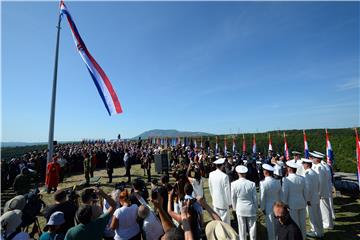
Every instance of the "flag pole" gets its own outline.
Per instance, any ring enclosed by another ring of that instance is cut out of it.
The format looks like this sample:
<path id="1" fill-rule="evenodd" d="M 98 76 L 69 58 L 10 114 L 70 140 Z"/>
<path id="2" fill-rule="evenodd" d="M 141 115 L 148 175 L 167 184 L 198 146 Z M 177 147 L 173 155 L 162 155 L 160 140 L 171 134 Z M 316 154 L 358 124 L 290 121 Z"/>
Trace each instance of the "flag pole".
<path id="1" fill-rule="evenodd" d="M 57 80 L 58 60 L 59 46 L 60 32 L 61 14 L 59 14 L 57 29 L 56 47 L 55 54 L 55 59 L 53 77 L 52 93 L 50 118 L 49 129 L 48 148 L 47 163 L 48 163 L 52 160 L 53 154 L 53 150 L 54 130 L 55 112 L 56 94 Z"/>

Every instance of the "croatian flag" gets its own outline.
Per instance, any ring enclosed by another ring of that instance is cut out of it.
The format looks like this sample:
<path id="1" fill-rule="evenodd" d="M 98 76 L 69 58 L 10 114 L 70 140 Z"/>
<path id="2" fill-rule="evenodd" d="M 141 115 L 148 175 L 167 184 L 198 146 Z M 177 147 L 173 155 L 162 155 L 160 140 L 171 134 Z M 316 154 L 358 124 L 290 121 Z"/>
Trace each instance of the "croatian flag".
<path id="1" fill-rule="evenodd" d="M 256 154 L 256 142 L 255 133 L 253 136 L 253 144 L 252 148 L 253 154 Z"/>
<path id="2" fill-rule="evenodd" d="M 197 142 L 198 141 L 194 140 L 194 147 L 197 148 Z"/>
<path id="3" fill-rule="evenodd" d="M 286 138 L 286 134 L 284 131 L 284 155 L 286 160 L 289 160 L 290 158 L 288 147 L 288 144 Z"/>
<path id="4" fill-rule="evenodd" d="M 245 137 L 243 133 L 243 140 L 242 145 L 242 149 L 243 155 L 246 151 L 246 146 Z"/>
<path id="5" fill-rule="evenodd" d="M 215 153 L 218 153 L 218 138 L 216 135 L 216 140 L 215 149 Z"/>
<path id="6" fill-rule="evenodd" d="M 203 148 L 203 143 L 202 138 L 201 136 L 200 148 Z"/>
<path id="7" fill-rule="evenodd" d="M 334 157 L 332 148 L 329 138 L 327 128 L 326 130 L 326 153 L 327 161 L 328 165 L 332 166 L 334 162 Z"/>
<path id="8" fill-rule="evenodd" d="M 304 140 L 304 155 L 307 160 L 309 157 L 309 151 L 306 135 L 305 130 L 303 130 Z"/>
<path id="9" fill-rule="evenodd" d="M 269 132 L 269 144 L 268 149 L 269 151 L 273 151 L 272 142 L 271 136 Z"/>
<path id="10" fill-rule="evenodd" d="M 358 182 L 359 188 L 360 190 L 360 140 L 358 134 L 357 128 L 355 128 L 356 140 L 356 147 L 357 163 L 358 178 Z"/>
<path id="11" fill-rule="evenodd" d="M 227 153 L 227 148 L 226 137 L 224 137 L 224 154 L 226 157 Z"/>
<path id="12" fill-rule="evenodd" d="M 113 88 L 111 83 L 104 71 L 92 56 L 88 50 L 80 35 L 76 26 L 66 6 L 62 0 L 60 3 L 60 12 L 61 16 L 65 15 L 67 19 L 70 26 L 73 38 L 78 51 L 80 55 L 85 63 L 90 74 L 98 91 L 109 114 L 112 115 L 122 113 L 122 109 L 116 93 Z"/>
<path id="13" fill-rule="evenodd" d="M 233 143 L 232 150 L 234 154 L 236 150 L 236 148 L 235 137 L 233 137 Z"/>

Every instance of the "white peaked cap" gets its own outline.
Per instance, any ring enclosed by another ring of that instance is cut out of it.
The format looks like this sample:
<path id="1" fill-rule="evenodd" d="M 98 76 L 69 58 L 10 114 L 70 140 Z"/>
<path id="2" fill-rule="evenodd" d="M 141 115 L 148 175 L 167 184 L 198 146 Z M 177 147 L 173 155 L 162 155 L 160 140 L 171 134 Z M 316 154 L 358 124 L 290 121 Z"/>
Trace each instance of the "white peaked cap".
<path id="1" fill-rule="evenodd" d="M 240 165 L 235 168 L 236 172 L 241 174 L 246 173 L 248 172 L 248 168 L 246 166 Z"/>
<path id="2" fill-rule="evenodd" d="M 301 166 L 299 164 L 294 161 L 290 161 L 292 160 L 288 161 L 287 160 L 286 164 L 288 167 L 293 168 L 298 168 Z"/>
<path id="3" fill-rule="evenodd" d="M 302 163 L 313 163 L 313 161 L 309 159 L 301 158 Z"/>
<path id="4" fill-rule="evenodd" d="M 324 155 L 313 152 L 308 153 L 313 157 L 320 159 L 323 159 L 324 157 Z"/>
<path id="5" fill-rule="evenodd" d="M 313 151 L 313 153 L 315 153 L 319 155 L 323 155 L 321 156 L 325 157 L 325 154 L 322 153 L 317 151 Z"/>
<path id="6" fill-rule="evenodd" d="M 262 167 L 264 169 L 268 171 L 274 171 L 274 167 L 270 166 L 272 165 L 267 164 L 263 164 Z"/>
<path id="7" fill-rule="evenodd" d="M 225 160 L 225 158 L 220 158 L 215 161 L 213 163 L 217 165 L 224 164 Z"/>

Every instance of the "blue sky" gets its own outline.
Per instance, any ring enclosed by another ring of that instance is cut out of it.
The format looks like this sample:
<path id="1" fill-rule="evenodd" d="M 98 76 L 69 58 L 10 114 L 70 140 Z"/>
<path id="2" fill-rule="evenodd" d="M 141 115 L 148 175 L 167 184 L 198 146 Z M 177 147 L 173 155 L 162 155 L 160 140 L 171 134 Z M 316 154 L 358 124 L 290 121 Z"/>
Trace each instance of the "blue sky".
<path id="1" fill-rule="evenodd" d="M 63 21 L 61 33 L 55 130 L 55 139 L 60 140 L 75 140 L 83 138 L 115 138 L 119 132 L 125 137 L 132 137 L 146 130 L 157 128 L 208 132 L 213 133 L 235 133 L 287 129 L 352 127 L 359 124 L 359 3 L 311 2 L 291 3 L 235 2 L 68 2 L 67 6 L 89 50 L 108 75 L 119 97 L 124 113 L 109 117 L 87 70 L 76 50 L 67 21 Z M 58 8 L 58 2 L 2 2 L 2 141 L 47 141 Z"/>

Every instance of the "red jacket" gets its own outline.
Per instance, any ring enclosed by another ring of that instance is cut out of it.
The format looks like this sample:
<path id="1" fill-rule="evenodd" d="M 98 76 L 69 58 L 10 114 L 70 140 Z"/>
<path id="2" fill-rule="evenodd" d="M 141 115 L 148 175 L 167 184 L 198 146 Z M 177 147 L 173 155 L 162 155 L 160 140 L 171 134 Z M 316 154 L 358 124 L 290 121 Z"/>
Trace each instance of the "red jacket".
<path id="1" fill-rule="evenodd" d="M 59 179 L 60 165 L 56 162 L 49 162 L 47 166 L 47 173 L 45 183 L 48 188 L 50 188 L 57 187 L 58 185 Z"/>

